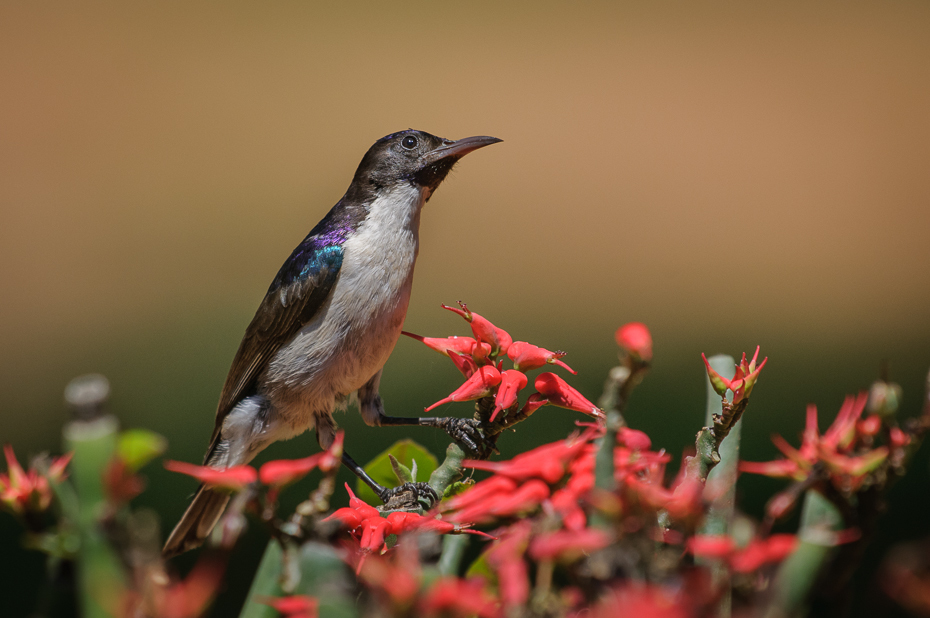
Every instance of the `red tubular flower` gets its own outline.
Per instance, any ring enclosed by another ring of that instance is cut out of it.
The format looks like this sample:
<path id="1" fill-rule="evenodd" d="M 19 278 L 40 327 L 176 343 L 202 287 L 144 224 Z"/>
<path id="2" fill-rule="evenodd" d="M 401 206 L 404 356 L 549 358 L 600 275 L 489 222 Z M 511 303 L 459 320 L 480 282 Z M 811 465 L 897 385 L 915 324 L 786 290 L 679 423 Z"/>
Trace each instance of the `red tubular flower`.
<path id="1" fill-rule="evenodd" d="M 505 370 L 501 375 L 500 383 L 495 400 L 495 407 L 490 417 L 490 421 L 493 422 L 500 411 L 509 409 L 517 403 L 519 393 L 527 384 L 528 380 L 525 374 L 517 370 Z"/>
<path id="2" fill-rule="evenodd" d="M 365 519 L 361 525 L 361 531 L 360 548 L 364 551 L 378 552 L 382 549 L 385 543 L 385 537 L 393 533 L 391 523 L 386 519 L 380 517 Z"/>
<path id="3" fill-rule="evenodd" d="M 738 471 L 747 473 L 758 474 L 775 478 L 788 478 L 801 479 L 806 478 L 806 472 L 802 472 L 801 468 L 793 461 L 785 459 L 781 459 L 768 462 L 754 462 L 740 461 L 738 464 Z"/>
<path id="4" fill-rule="evenodd" d="M 560 407 L 581 412 L 599 418 L 604 418 L 603 412 L 572 387 L 554 373 L 548 372 L 538 375 L 535 381 L 535 389 L 547 399 L 550 404 Z"/>
<path id="5" fill-rule="evenodd" d="M 274 598 L 266 597 L 258 599 L 258 601 L 273 608 L 281 614 L 283 618 L 318 618 L 318 613 L 319 603 L 316 598 L 305 595 L 292 595 L 286 597 Z"/>
<path id="6" fill-rule="evenodd" d="M 538 392 L 530 395 L 518 414 L 524 417 L 528 417 L 535 413 L 539 408 L 549 403 L 547 399 Z"/>
<path id="7" fill-rule="evenodd" d="M 594 528 L 581 530 L 562 530 L 535 537 L 530 544 L 529 555 L 537 560 L 565 559 L 570 560 L 579 558 L 585 554 L 599 550 L 610 544 L 612 537 L 605 531 Z"/>
<path id="8" fill-rule="evenodd" d="M 651 447 L 651 439 L 644 432 L 626 427 L 621 427 L 617 433 L 617 442 L 635 451 L 648 451 Z"/>
<path id="9" fill-rule="evenodd" d="M 380 517 L 381 513 L 374 507 L 368 504 L 356 496 L 347 483 L 346 482 L 345 487 L 350 497 L 349 503 L 351 508 L 357 511 L 363 519 L 368 519 L 376 517 Z"/>
<path id="10" fill-rule="evenodd" d="M 505 535 L 490 548 L 486 555 L 488 562 L 497 574 L 500 587 L 500 595 L 503 605 L 508 608 L 523 606 L 529 595 L 529 582 L 527 565 L 523 558 L 531 532 L 531 525 L 529 521 L 521 521 L 509 527 Z"/>
<path id="11" fill-rule="evenodd" d="M 576 492 L 578 483 L 572 484 L 570 480 L 569 485 L 554 492 L 549 501 L 552 507 L 561 518 L 563 527 L 569 531 L 580 531 L 585 529 L 587 525 L 587 517 L 579 504 L 581 495 L 585 492 Z M 591 485 L 593 487 L 593 475 Z"/>
<path id="12" fill-rule="evenodd" d="M 125 504 L 138 495 L 145 489 L 145 482 L 137 475 L 133 474 L 122 457 L 113 457 L 104 470 L 102 477 L 103 484 L 108 500 L 117 504 Z"/>
<path id="13" fill-rule="evenodd" d="M 329 521 L 334 520 L 339 521 L 347 530 L 353 530 L 357 528 L 362 524 L 363 518 L 361 514 L 355 509 L 348 507 L 344 507 L 337 510 L 323 520 L 324 521 Z"/>
<path id="14" fill-rule="evenodd" d="M 493 476 L 485 480 L 477 483 L 462 493 L 453 497 L 442 503 L 442 508 L 446 510 L 461 509 L 486 501 L 493 501 L 497 495 L 507 495 L 516 490 L 517 484 L 514 480 L 501 476 Z"/>
<path id="15" fill-rule="evenodd" d="M 531 479 L 520 486 L 510 494 L 499 494 L 495 498 L 479 502 L 472 502 L 469 506 L 454 513 L 449 517 L 450 521 L 466 523 L 489 521 L 498 515 L 502 517 L 526 513 L 536 509 L 549 496 L 550 492 L 548 485 L 540 480 Z"/>
<path id="16" fill-rule="evenodd" d="M 259 470 L 259 478 L 263 484 L 276 488 L 280 488 L 291 484 L 302 478 L 319 465 L 325 453 L 317 453 L 306 458 L 294 460 L 274 460 L 263 464 Z"/>
<path id="17" fill-rule="evenodd" d="M 554 484 L 563 478 L 566 468 L 578 453 L 586 448 L 587 442 L 580 440 L 563 440 L 546 444 L 521 454 L 508 461 L 493 462 L 484 460 L 464 460 L 461 466 L 494 472 L 499 475 L 511 478 L 519 481 L 531 478 L 540 478 L 550 484 Z"/>
<path id="18" fill-rule="evenodd" d="M 209 487 L 235 492 L 239 491 L 257 480 L 258 475 L 255 469 L 247 465 L 234 466 L 222 469 L 214 468 L 207 466 L 200 466 L 184 462 L 168 460 L 163 463 L 167 470 L 185 474 L 198 480 Z"/>
<path id="19" fill-rule="evenodd" d="M 419 606 L 419 615 L 428 617 L 449 616 L 478 616 L 478 618 L 496 618 L 499 614 L 497 604 L 494 598 L 486 591 L 483 579 L 479 578 L 460 579 L 455 577 L 446 576 L 436 580 L 425 594 Z"/>
<path id="20" fill-rule="evenodd" d="M 765 539 L 754 539 L 744 548 L 735 552 L 729 559 L 730 565 L 733 570 L 740 573 L 751 573 L 765 564 L 773 562 L 778 562 L 784 559 L 793 552 L 798 542 L 796 535 L 786 534 L 775 534 Z"/>
<path id="21" fill-rule="evenodd" d="M 866 392 L 862 392 L 857 397 L 847 396 L 844 401 L 834 421 L 821 440 L 821 445 L 830 450 L 846 450 L 851 446 L 856 436 L 856 425 L 864 410 L 869 397 Z"/>
<path id="22" fill-rule="evenodd" d="M 459 371 L 468 379 L 478 371 L 479 366 L 475 360 L 471 355 L 454 352 L 450 352 L 449 357 L 450 359 Z"/>
<path id="23" fill-rule="evenodd" d="M 881 430 L 882 422 L 882 417 L 876 414 L 873 414 L 857 422 L 856 427 L 856 431 L 859 436 L 874 437 Z"/>
<path id="24" fill-rule="evenodd" d="M 687 541 L 686 550 L 696 556 L 719 559 L 729 557 L 735 549 L 735 543 L 731 537 L 724 535 L 695 535 Z"/>
<path id="25" fill-rule="evenodd" d="M 445 403 L 476 400 L 489 395 L 492 391 L 501 381 L 501 375 L 498 369 L 492 365 L 487 365 L 482 367 L 461 386 L 447 397 L 426 408 L 425 411 L 429 411 Z"/>
<path id="26" fill-rule="evenodd" d="M 459 301 L 460 309 L 444 305 L 442 307 L 458 314 L 470 323 L 472 331 L 476 339 L 491 345 L 491 355 L 495 356 L 506 353 L 513 340 L 511 336 L 505 331 L 497 327 L 485 318 L 469 310 L 466 304 Z"/>
<path id="27" fill-rule="evenodd" d="M 341 466 L 344 442 L 344 432 L 340 429 L 336 434 L 333 442 L 328 449 L 324 451 L 318 465 L 321 471 L 328 473 L 332 472 Z"/>
<path id="28" fill-rule="evenodd" d="M 507 354 L 514 364 L 515 369 L 524 372 L 541 367 L 546 364 L 554 364 L 564 368 L 573 374 L 577 373 L 566 364 L 560 360 L 567 353 L 560 351 L 553 352 L 526 342 L 513 342 L 507 350 Z"/>
<path id="29" fill-rule="evenodd" d="M 618 345 L 628 353 L 646 363 L 650 362 L 652 358 L 652 338 L 650 332 L 644 323 L 637 322 L 631 322 L 622 326 L 616 331 L 615 336 Z"/>
<path id="30" fill-rule="evenodd" d="M 910 444 L 911 439 L 904 431 L 897 427 L 892 427 L 889 433 L 889 442 L 892 449 L 898 449 L 906 446 Z"/>
<path id="31" fill-rule="evenodd" d="M 448 357 L 452 353 L 472 355 L 479 359 L 487 357 L 491 350 L 491 346 L 486 343 L 479 343 L 476 339 L 469 337 L 454 336 L 443 338 L 434 338 L 421 336 L 402 330 L 402 334 L 417 340 L 423 343 L 432 349 Z"/>

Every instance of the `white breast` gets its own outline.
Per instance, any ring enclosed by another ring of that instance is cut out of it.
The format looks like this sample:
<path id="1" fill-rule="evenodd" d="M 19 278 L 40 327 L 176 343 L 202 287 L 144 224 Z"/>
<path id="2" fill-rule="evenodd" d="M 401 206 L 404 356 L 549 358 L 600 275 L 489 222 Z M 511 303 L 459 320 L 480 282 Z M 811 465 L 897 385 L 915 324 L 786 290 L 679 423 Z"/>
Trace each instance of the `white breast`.
<path id="1" fill-rule="evenodd" d="M 407 309 L 418 250 L 418 233 L 420 214 L 426 196 L 421 189 L 404 182 L 372 202 L 368 217 L 345 244 L 342 266 L 332 295 L 314 318 L 271 361 L 266 377 L 266 391 L 276 409 L 293 426 L 311 426 L 313 413 L 331 412 L 336 401 L 356 391 L 383 367 L 399 337 Z"/>

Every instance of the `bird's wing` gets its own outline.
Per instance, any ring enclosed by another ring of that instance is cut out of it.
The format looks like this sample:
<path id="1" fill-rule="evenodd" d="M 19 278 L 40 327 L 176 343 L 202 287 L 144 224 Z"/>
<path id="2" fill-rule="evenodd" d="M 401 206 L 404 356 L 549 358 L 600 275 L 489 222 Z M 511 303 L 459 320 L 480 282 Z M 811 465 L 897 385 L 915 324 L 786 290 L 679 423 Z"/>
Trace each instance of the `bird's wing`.
<path id="1" fill-rule="evenodd" d="M 299 246 L 282 268 L 259 307 L 248 328 L 236 354 L 222 390 L 216 414 L 216 421 L 208 457 L 216 443 L 224 419 L 239 401 L 253 390 L 259 377 L 278 350 L 284 345 L 306 324 L 312 320 L 332 292 L 342 261 L 343 252 L 341 246 L 331 246 L 316 252 L 312 260 L 302 259 L 303 267 L 295 273 L 295 260 L 302 258 Z"/>

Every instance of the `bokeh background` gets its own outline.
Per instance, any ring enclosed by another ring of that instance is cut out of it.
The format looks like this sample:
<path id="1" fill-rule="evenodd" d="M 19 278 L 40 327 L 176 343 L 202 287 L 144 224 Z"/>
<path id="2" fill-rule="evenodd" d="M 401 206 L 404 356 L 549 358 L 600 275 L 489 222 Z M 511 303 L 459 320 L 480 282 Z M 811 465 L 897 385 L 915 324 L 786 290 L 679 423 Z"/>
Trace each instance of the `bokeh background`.
<path id="1" fill-rule="evenodd" d="M 703 414 L 704 386 L 700 352 L 738 354 L 759 344 L 770 359 L 745 419 L 744 457 L 771 458 L 770 432 L 796 439 L 808 401 L 831 419 L 844 395 L 867 387 L 884 361 L 905 391 L 903 415 L 918 413 L 930 358 L 930 5 L 922 2 L 795 2 L 455 3 L 187 3 L 0 3 L 0 442 L 12 442 L 21 456 L 60 448 L 63 387 L 70 378 L 91 371 L 106 373 L 113 386 L 112 409 L 127 427 L 146 426 L 170 438 L 169 458 L 198 461 L 211 431 L 216 398 L 244 328 L 282 260 L 343 193 L 364 151 L 381 135 L 413 126 L 449 138 L 488 133 L 505 141 L 467 157 L 432 199 L 422 217 L 420 262 L 406 329 L 427 335 L 467 334 L 464 323 L 438 306 L 461 299 L 521 339 L 570 352 L 566 360 L 581 373 L 571 382 L 594 399 L 616 354 L 612 331 L 628 320 L 648 322 L 657 343 L 654 369 L 632 400 L 627 419 L 676 455 L 692 441 Z M 925 452 L 892 494 L 892 514 L 858 579 L 861 611 L 890 611 L 871 575 L 889 544 L 930 534 L 930 484 Z M 459 374 L 440 357 L 403 339 L 386 367 L 381 389 L 391 413 L 412 415 L 453 390 Z M 15 520 L 0 513 L 0 587 L 16 616 L 35 604 L 42 557 L 20 550 Z M 407 433 L 441 453 L 443 437 L 415 430 L 365 428 L 353 410 L 340 418 L 355 458 L 365 460 Z M 192 487 L 153 464 L 148 470 L 150 490 L 138 500 L 173 525 Z M 546 408 L 501 444 L 505 454 L 566 435 L 577 417 Z M 222 616 L 241 598 L 264 540 L 256 530 L 244 544 Z M 744 508 L 755 516 L 780 483 L 741 479 Z M 318 448 L 311 434 L 271 448 L 269 457 L 299 456 Z"/>

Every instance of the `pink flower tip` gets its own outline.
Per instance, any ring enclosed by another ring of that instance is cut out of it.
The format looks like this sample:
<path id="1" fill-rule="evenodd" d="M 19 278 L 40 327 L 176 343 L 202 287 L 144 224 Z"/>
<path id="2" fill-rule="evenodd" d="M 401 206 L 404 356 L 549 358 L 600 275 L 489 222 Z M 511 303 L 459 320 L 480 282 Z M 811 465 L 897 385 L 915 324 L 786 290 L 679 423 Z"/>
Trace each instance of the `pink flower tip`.
<path id="1" fill-rule="evenodd" d="M 622 326 L 616 331 L 615 336 L 618 345 L 629 354 L 646 363 L 651 361 L 653 352 L 652 349 L 653 344 L 651 334 L 647 326 L 640 322 L 630 322 Z"/>

